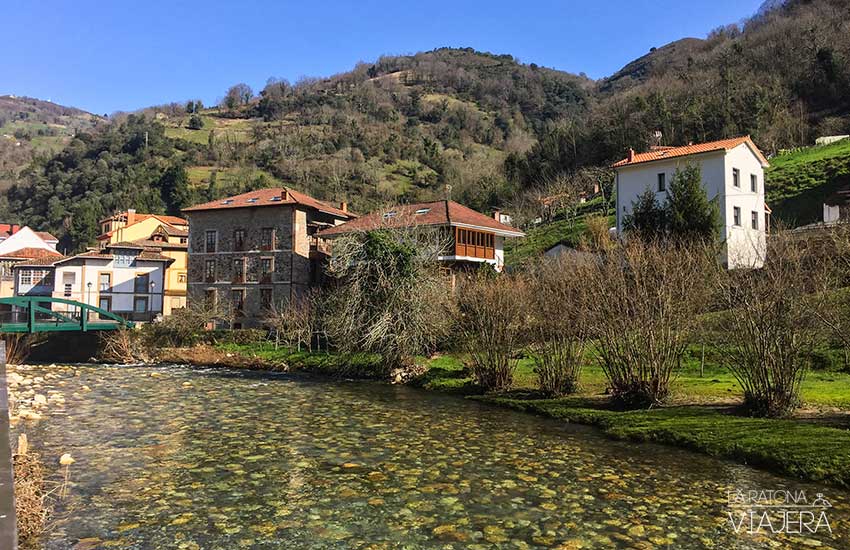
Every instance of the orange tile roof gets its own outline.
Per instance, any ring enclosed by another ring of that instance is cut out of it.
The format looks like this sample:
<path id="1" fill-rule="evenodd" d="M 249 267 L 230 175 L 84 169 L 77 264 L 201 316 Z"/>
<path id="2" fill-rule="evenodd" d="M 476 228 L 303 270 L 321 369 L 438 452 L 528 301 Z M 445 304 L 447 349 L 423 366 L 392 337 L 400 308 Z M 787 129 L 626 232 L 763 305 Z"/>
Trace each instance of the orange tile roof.
<path id="1" fill-rule="evenodd" d="M 265 188 L 193 206 L 183 209 L 184 212 L 267 206 L 288 205 L 297 204 L 332 214 L 338 217 L 350 219 L 356 216 L 303 193 L 286 188 Z"/>
<path id="2" fill-rule="evenodd" d="M 765 168 L 769 165 L 767 160 L 748 135 L 735 138 L 671 148 L 659 148 L 643 153 L 634 153 L 628 157 L 613 164 L 614 168 L 628 166 L 672 158 L 681 157 L 723 150 L 727 151 L 746 143 Z"/>
<path id="3" fill-rule="evenodd" d="M 439 201 L 402 205 L 368 214 L 340 225 L 319 232 L 319 237 L 333 237 L 345 234 L 384 228 L 389 229 L 416 226 L 470 226 L 476 228 L 487 229 L 510 236 L 525 236 L 522 232 L 515 228 L 501 223 L 493 218 L 452 201 L 443 200 Z"/>
<path id="4" fill-rule="evenodd" d="M 25 259 L 48 258 L 61 258 L 62 256 L 60 253 L 54 250 L 49 250 L 42 248 L 27 247 L 8 253 L 0 255 L 0 258 L 5 259 Z"/>
<path id="5" fill-rule="evenodd" d="M 45 241 L 57 241 L 58 243 L 58 238 L 48 232 L 35 232 L 36 235 L 40 238 Z"/>

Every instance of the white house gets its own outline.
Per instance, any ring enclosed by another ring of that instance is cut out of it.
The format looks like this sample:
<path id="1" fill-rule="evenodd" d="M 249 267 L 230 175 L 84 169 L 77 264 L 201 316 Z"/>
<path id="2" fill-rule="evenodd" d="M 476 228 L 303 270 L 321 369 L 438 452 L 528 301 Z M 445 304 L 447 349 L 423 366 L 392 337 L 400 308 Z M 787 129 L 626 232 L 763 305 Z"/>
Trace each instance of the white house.
<path id="1" fill-rule="evenodd" d="M 162 313 L 164 276 L 167 266 L 174 260 L 161 254 L 159 250 L 131 243 L 116 243 L 101 250 L 85 252 L 74 256 L 57 258 L 47 257 L 22 262 L 14 266 L 15 278 L 15 295 L 48 296 L 67 299 L 89 304 L 136 321 L 149 321 Z M 67 307 L 62 304 L 54 304 L 53 310 L 66 311 Z"/>
<path id="2" fill-rule="evenodd" d="M 664 204 L 670 183 L 676 171 L 692 163 L 701 167 L 702 182 L 709 199 L 717 201 L 722 225 L 720 238 L 725 244 L 723 263 L 730 268 L 759 267 L 763 264 L 766 252 L 766 232 L 768 228 L 768 211 L 764 198 L 764 168 L 769 167 L 768 162 L 749 136 L 677 147 L 655 147 L 645 153 L 629 152 L 629 156 L 613 165 L 616 171 L 617 233 L 623 232 L 624 223 L 638 197 L 648 189 L 653 190 L 659 203 Z"/>

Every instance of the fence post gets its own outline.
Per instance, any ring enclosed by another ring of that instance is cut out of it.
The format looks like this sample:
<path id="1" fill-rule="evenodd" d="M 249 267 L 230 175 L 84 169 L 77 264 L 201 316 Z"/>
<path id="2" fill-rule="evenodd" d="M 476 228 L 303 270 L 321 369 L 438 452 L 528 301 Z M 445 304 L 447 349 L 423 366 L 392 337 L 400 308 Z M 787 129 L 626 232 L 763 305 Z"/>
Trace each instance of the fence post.
<path id="1" fill-rule="evenodd" d="M 0 548 L 12 550 L 17 549 L 17 539 L 14 491 L 14 480 L 11 447 L 6 370 L 6 342 L 0 339 Z"/>

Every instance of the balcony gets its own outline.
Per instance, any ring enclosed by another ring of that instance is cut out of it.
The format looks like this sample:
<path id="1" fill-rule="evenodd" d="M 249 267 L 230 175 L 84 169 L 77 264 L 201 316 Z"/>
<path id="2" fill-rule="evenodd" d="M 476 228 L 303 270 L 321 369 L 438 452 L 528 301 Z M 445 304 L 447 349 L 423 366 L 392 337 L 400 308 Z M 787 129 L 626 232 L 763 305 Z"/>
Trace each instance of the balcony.
<path id="1" fill-rule="evenodd" d="M 271 273 L 264 273 L 260 275 L 260 279 L 259 282 L 265 284 L 269 284 L 273 282 L 273 274 Z"/>
<path id="2" fill-rule="evenodd" d="M 242 284 L 246 283 L 246 277 L 244 273 L 240 274 L 236 274 L 232 277 L 231 282 L 231 283 L 236 284 Z"/>

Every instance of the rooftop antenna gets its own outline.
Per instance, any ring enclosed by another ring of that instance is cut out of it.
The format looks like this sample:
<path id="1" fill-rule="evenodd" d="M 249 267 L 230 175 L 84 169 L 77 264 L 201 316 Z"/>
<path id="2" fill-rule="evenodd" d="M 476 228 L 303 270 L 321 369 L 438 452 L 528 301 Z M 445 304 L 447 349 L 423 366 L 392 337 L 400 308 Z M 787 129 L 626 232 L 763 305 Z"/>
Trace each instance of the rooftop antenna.
<path id="1" fill-rule="evenodd" d="M 659 130 L 655 130 L 653 136 L 655 140 L 655 145 L 660 146 L 661 144 L 662 139 L 663 135 L 661 131 Z"/>

